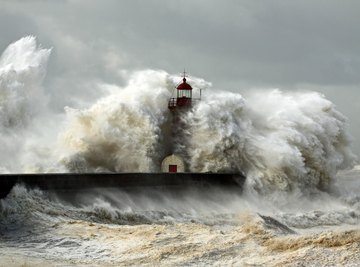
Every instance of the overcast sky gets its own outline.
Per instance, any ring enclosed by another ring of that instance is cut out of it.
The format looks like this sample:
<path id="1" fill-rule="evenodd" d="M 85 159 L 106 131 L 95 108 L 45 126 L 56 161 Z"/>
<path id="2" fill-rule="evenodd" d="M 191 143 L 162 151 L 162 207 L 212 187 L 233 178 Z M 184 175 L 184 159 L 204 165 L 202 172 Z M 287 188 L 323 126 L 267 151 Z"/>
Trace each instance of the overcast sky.
<path id="1" fill-rule="evenodd" d="M 160 0 L 97 0 L 17 0 L 0 0 L 0 51 L 4 50 L 9 44 L 27 35 L 35 35 L 43 47 L 53 47 L 45 83 L 46 90 L 54 96 L 53 108 L 59 110 L 69 104 L 64 96 L 69 95 L 83 97 L 86 89 L 86 101 L 98 97 L 99 92 L 90 89 L 89 84 L 99 81 L 122 84 L 127 71 L 146 69 L 162 69 L 173 74 L 180 73 L 184 67 L 193 75 L 211 81 L 214 88 L 235 91 L 245 94 L 255 88 L 279 88 L 283 90 L 297 90 L 302 89 L 320 91 L 336 104 L 339 110 L 349 118 L 349 128 L 354 140 L 354 152 L 360 155 L 360 26 L 360 0 L 304 0 L 298 1 L 272 0 L 184 0 L 180 1 Z"/>

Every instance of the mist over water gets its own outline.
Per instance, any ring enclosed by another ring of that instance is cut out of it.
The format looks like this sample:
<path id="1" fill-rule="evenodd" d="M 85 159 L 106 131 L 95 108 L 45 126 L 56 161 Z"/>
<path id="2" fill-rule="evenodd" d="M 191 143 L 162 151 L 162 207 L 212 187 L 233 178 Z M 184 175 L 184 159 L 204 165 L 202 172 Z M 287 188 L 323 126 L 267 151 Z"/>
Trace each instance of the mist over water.
<path id="1" fill-rule="evenodd" d="M 283 92 L 279 90 L 258 90 L 245 98 L 240 94 L 212 89 L 210 83 L 200 78 L 189 77 L 188 81 L 195 90 L 204 89 L 203 98 L 182 119 L 188 127 L 179 130 L 180 141 L 174 150 L 184 156 L 190 172 L 243 172 L 246 177 L 246 184 L 243 192 L 220 190 L 216 188 L 189 191 L 184 194 L 175 194 L 158 190 L 145 190 L 133 194 L 116 189 L 94 189 L 74 196 L 70 201 L 48 192 L 27 189 L 20 185 L 16 186 L 6 199 L 0 201 L 0 246 L 5 250 L 0 255 L 16 255 L 77 264 L 136 264 L 195 265 L 200 259 L 203 265 L 222 264 L 263 264 L 271 258 L 272 264 L 286 264 L 277 253 L 300 259 L 305 255 L 317 255 L 319 261 L 328 259 L 326 251 L 335 245 L 340 247 L 339 253 L 348 259 L 358 254 L 356 245 L 360 240 L 358 226 L 360 217 L 359 168 L 352 169 L 357 159 L 351 151 L 351 139 L 346 130 L 348 121 L 325 96 L 315 92 Z M 64 107 L 64 113 L 55 113 L 48 105 L 51 96 L 42 83 L 46 74 L 46 66 L 52 50 L 37 46 L 35 37 L 28 36 L 12 44 L 5 50 L 0 59 L 0 172 L 6 173 L 51 172 L 158 172 L 163 158 L 170 153 L 171 118 L 167 105 L 180 78 L 160 70 L 144 70 L 131 73 L 125 86 L 104 83 L 95 85 L 104 92 L 104 96 L 85 107 Z M 326 228 L 336 233 L 324 234 Z M 348 228 L 353 228 L 349 239 Z M 149 257 L 144 259 L 139 256 L 145 254 Z"/>

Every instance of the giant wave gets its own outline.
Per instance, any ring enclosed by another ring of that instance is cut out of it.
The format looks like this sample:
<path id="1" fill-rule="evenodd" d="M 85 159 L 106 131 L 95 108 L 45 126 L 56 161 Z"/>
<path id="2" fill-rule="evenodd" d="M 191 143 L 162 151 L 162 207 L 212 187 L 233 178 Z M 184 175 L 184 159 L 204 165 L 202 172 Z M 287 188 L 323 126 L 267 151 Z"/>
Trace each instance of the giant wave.
<path id="1" fill-rule="evenodd" d="M 85 108 L 64 107 L 65 112 L 61 116 L 53 114 L 46 101 L 51 97 L 42 84 L 51 50 L 37 46 L 35 37 L 27 36 L 10 45 L 0 58 L 0 124 L 1 145 L 6 156 L 1 158 L 1 169 L 5 172 L 19 173 L 26 172 L 68 172 L 127 171 L 148 172 L 159 171 L 160 162 L 167 152 L 168 129 L 170 124 L 167 102 L 177 81 L 177 77 L 160 70 L 148 70 L 132 72 L 125 86 L 113 85 L 103 83 L 99 85 L 109 93 Z M 354 166 L 355 157 L 350 148 L 350 137 L 346 130 L 347 120 L 325 96 L 315 92 L 283 92 L 277 89 L 257 91 L 245 98 L 240 94 L 211 89 L 209 82 L 195 77 L 189 80 L 195 89 L 207 89 L 205 96 L 184 118 L 188 126 L 181 135 L 184 139 L 176 151 L 189 155 L 187 162 L 192 172 L 242 171 L 246 176 L 248 187 L 257 191 L 288 190 L 296 188 L 326 188 L 339 170 Z"/>

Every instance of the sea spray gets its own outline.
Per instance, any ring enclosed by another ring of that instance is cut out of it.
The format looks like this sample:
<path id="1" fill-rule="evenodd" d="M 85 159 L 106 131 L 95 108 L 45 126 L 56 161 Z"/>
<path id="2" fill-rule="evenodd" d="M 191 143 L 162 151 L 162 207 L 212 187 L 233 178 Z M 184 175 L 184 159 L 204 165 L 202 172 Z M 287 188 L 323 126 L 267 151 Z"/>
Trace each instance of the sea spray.
<path id="1" fill-rule="evenodd" d="M 2 128 L 8 130 L 15 127 L 17 128 L 27 126 L 32 117 L 41 112 L 47 103 L 47 99 L 43 91 L 41 84 L 45 76 L 47 63 L 51 50 L 47 49 L 38 48 L 36 44 L 36 39 L 32 36 L 28 36 L 23 38 L 9 46 L 0 57 L 0 102 L 1 106 L 0 113 L 1 124 Z"/>
<path id="2" fill-rule="evenodd" d="M 295 187 L 306 188 L 327 188 L 330 179 L 335 177 L 337 170 L 353 166 L 355 157 L 350 150 L 350 139 L 346 129 L 346 118 L 336 110 L 335 106 L 321 94 L 314 92 L 282 92 L 278 90 L 270 90 L 252 94 L 249 98 L 245 99 L 238 94 L 225 92 L 213 92 L 200 102 L 188 116 L 188 124 L 192 126 L 188 136 L 191 142 L 188 148 L 192 171 L 209 172 L 229 171 L 234 172 L 240 171 L 244 172 L 247 178 L 247 183 L 250 187 L 262 192 L 273 189 L 282 190 L 289 190 Z"/>
<path id="3" fill-rule="evenodd" d="M 35 37 L 29 36 L 23 38 L 12 44 L 4 51 L 0 58 L 0 124 L 1 168 L 2 172 L 21 172 L 24 164 L 21 159 L 28 153 L 28 141 L 37 130 L 34 126 L 36 118 L 46 113 L 47 107 L 47 97 L 42 86 L 42 82 L 45 76 L 47 63 L 51 50 L 42 48 L 37 46 Z"/>
<path id="4" fill-rule="evenodd" d="M 65 107 L 65 114 L 53 115 L 46 106 L 47 102 L 42 83 L 50 50 L 37 47 L 35 37 L 26 37 L 9 46 L 2 56 L 0 62 L 0 93 L 1 144 L 3 148 L 1 170 L 7 172 L 76 172 L 117 171 L 152 172 L 160 170 L 160 163 L 169 151 L 171 121 L 167 103 L 178 81 L 175 76 L 159 70 L 134 71 L 125 86 L 99 84 L 108 94 L 86 108 Z M 338 170 L 352 167 L 355 158 L 350 149 L 350 139 L 346 131 L 347 120 L 330 101 L 317 92 L 283 92 L 279 90 L 263 90 L 250 94 L 245 98 L 239 94 L 208 89 L 203 97 L 183 119 L 187 125 L 177 151 L 187 156 L 186 161 L 190 170 L 194 172 L 243 172 L 247 177 L 246 182 L 249 189 L 264 193 L 279 190 L 306 190 L 314 188 L 325 189 Z M 195 89 L 210 86 L 205 80 L 194 77 L 188 81 Z"/>
<path id="5" fill-rule="evenodd" d="M 164 155 L 162 144 L 164 137 L 161 130 L 162 125 L 168 121 L 167 100 L 171 94 L 171 83 L 169 75 L 162 71 L 150 71 L 135 72 L 125 88 L 119 88 L 108 96 L 101 99 L 88 109 L 80 110 L 66 108 L 67 118 L 65 131 L 60 134 L 62 145 L 69 149 L 70 155 L 62 159 L 71 171 L 114 171 L 121 172 L 136 171 L 145 172 L 158 171 L 160 158 Z"/>
<path id="6" fill-rule="evenodd" d="M 336 174 L 337 170 L 352 166 L 355 158 L 349 149 L 350 139 L 346 131 L 346 118 L 336 110 L 334 105 L 323 96 L 314 92 L 285 93 L 277 90 L 260 93 L 245 100 L 240 94 L 225 92 L 210 92 L 183 118 L 188 126 L 181 135 L 185 140 L 180 140 L 177 152 L 190 156 L 186 159 L 192 172 L 244 172 L 247 177 L 247 184 L 258 191 L 277 190 L 289 190 L 295 187 L 325 189 Z M 94 167 L 112 171 L 153 171 L 159 169 L 153 167 L 164 156 L 166 133 L 162 131 L 169 122 L 169 111 L 165 108 L 170 88 L 163 87 L 159 92 L 151 84 L 145 91 L 139 90 L 139 95 L 132 98 L 132 102 L 124 101 L 121 96 L 123 91 L 103 99 L 87 110 L 79 111 L 75 114 L 68 113 L 76 119 L 65 133 L 73 138 L 66 141 L 75 148 L 74 152 L 87 167 Z M 153 95 L 153 102 L 147 108 L 147 103 L 144 99 L 149 94 Z M 136 87 L 127 87 L 123 92 L 134 91 Z M 141 76 L 146 74 L 154 79 L 155 73 L 141 73 Z"/>

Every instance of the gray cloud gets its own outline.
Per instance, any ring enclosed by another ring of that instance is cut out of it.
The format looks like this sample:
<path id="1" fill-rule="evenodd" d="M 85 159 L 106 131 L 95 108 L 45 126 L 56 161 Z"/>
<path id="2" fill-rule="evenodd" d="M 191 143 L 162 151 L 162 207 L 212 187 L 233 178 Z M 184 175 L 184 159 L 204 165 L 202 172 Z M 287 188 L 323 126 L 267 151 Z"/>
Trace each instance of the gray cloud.
<path id="1" fill-rule="evenodd" d="M 144 69 L 144 68 L 163 69 L 171 73 L 178 73 L 184 66 L 194 75 L 202 77 L 213 83 L 214 87 L 228 90 L 245 92 L 254 87 L 277 87 L 283 90 L 292 90 L 302 88 L 320 91 L 333 101 L 350 120 L 349 127 L 355 139 L 360 135 L 358 114 L 360 95 L 360 30 L 359 1 L 316 0 L 294 1 L 257 1 L 249 0 L 207 1 L 203 0 L 193 1 L 136 0 L 126 1 L 107 0 L 103 1 L 86 0 L 44 1 L 0 1 L 1 8 L 0 15 L 0 49 L 4 50 L 8 44 L 27 34 L 34 34 L 45 47 L 53 47 L 46 84 L 50 94 L 54 95 L 54 109 L 60 110 L 65 105 L 81 105 L 98 97 L 102 94 L 94 84 L 99 81 L 123 84 L 123 70 Z M 355 150 L 360 155 L 360 141 L 355 141 Z"/>

